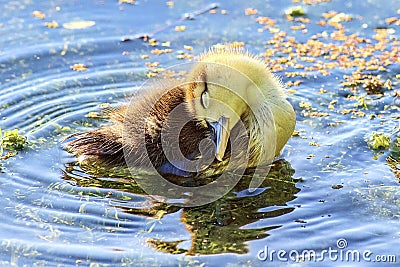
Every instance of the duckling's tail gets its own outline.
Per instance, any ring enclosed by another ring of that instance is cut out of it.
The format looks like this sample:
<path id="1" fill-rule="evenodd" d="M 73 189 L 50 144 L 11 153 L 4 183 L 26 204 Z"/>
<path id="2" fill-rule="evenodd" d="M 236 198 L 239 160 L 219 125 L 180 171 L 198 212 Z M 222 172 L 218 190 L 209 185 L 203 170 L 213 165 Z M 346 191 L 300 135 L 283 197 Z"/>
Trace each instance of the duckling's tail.
<path id="1" fill-rule="evenodd" d="M 107 163 L 115 165 L 125 165 L 122 142 L 121 137 L 115 136 L 105 128 L 99 128 L 101 129 L 85 132 L 80 132 L 69 135 L 61 140 L 61 142 L 69 141 L 62 147 L 66 150 L 78 157 L 79 161 L 87 160 L 88 159 Z M 67 141 L 71 139 L 74 140 Z"/>

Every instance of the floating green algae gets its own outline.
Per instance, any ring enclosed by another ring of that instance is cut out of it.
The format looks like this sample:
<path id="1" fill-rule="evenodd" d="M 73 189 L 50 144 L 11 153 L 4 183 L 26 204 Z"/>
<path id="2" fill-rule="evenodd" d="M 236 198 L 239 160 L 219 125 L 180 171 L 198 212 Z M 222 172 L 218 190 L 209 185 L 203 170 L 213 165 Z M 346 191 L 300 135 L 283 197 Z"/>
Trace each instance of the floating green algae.
<path id="1" fill-rule="evenodd" d="M 17 129 L 10 130 L 3 133 L 1 127 L 0 130 L 0 151 L 3 151 L 3 149 L 8 150 L 23 150 L 27 143 L 27 139 L 26 137 L 19 134 Z"/>
<path id="2" fill-rule="evenodd" d="M 366 141 L 369 147 L 374 150 L 381 149 L 388 149 L 390 145 L 390 136 L 384 133 L 380 132 L 373 132 L 372 135 L 366 138 Z"/>

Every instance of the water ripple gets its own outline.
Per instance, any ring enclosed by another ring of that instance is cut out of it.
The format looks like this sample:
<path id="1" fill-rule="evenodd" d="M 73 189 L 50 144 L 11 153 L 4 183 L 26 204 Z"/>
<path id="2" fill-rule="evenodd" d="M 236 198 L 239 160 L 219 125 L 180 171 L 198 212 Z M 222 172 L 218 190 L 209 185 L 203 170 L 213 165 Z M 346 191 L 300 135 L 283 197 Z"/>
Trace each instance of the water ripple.
<path id="1" fill-rule="evenodd" d="M 96 65 L 90 65 L 87 72 L 77 72 L 70 69 L 72 62 L 81 62 L 76 60 L 67 59 L 48 50 L 63 50 L 63 44 L 48 44 L 31 48 L 39 54 L 43 54 L 36 59 L 31 50 L 15 52 L 11 57 L 9 53 L 0 57 L 0 62 L 4 62 L 3 75 L 7 75 L 7 66 L 11 66 L 15 62 L 32 68 L 31 73 L 12 73 L 21 77 L 0 84 L 0 115 L 3 119 L 1 123 L 1 128 L 19 128 L 21 132 L 28 134 L 41 131 L 49 126 L 60 123 L 98 109 L 98 105 L 105 102 L 115 103 L 124 99 L 144 81 L 144 68 L 131 60 L 121 56 L 116 59 L 114 50 L 107 51 L 107 47 L 116 45 L 115 41 L 103 40 L 93 43 L 88 42 L 87 47 L 95 45 L 102 53 L 91 58 L 92 62 L 96 60 Z M 78 48 L 85 52 L 94 49 L 90 48 L 84 49 L 85 45 Z M 71 43 L 69 49 L 78 53 L 72 47 Z M 52 66 L 48 68 L 40 68 L 44 65 Z M 83 58 L 93 56 L 89 54 Z M 112 65 L 106 62 L 113 62 Z M 10 71 L 14 68 L 10 67 Z"/>

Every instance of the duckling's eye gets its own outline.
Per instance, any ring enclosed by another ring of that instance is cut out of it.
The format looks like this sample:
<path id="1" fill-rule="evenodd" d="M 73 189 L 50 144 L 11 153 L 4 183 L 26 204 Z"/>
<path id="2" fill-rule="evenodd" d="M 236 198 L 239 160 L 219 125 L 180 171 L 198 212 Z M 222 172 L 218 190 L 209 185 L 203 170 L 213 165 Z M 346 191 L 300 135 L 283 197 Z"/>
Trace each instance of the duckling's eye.
<path id="1" fill-rule="evenodd" d="M 204 108 L 208 108 L 209 104 L 209 95 L 207 90 L 203 91 L 203 92 L 201 96 L 201 103 Z"/>

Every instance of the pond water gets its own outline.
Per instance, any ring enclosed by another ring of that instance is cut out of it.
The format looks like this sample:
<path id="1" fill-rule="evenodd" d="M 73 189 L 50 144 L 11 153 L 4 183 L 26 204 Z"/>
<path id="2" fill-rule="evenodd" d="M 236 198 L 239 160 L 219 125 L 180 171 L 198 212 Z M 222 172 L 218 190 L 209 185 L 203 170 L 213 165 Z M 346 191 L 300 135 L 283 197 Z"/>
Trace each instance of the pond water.
<path id="1" fill-rule="evenodd" d="M 4 132 L 15 129 L 28 138 L 28 145 L 16 155 L 0 161 L 0 266 L 240 266 L 291 265 L 320 266 L 322 259 L 324 266 L 369 266 L 380 260 L 395 266 L 400 260 L 400 214 L 399 163 L 392 147 L 373 150 L 365 140 L 375 131 L 396 139 L 399 125 L 400 21 L 400 6 L 396 0 L 344 1 L 222 1 L 217 4 L 204 1 L 137 1 L 131 4 L 126 1 L 1 1 L 0 29 L 0 126 Z M 226 196 L 210 204 L 193 208 L 182 208 L 161 203 L 144 193 L 125 172 L 111 173 L 104 169 L 87 170 L 78 165 L 75 158 L 62 149 L 60 139 L 70 133 L 92 129 L 106 122 L 97 116 L 105 105 L 123 102 L 151 76 L 157 75 L 159 69 L 186 62 L 212 45 L 228 42 L 243 42 L 245 49 L 264 58 L 287 86 L 289 98 L 297 114 L 296 135 L 291 138 L 259 190 L 249 195 L 246 190 L 246 177 Z M 302 17 L 287 17 L 284 10 L 297 5 L 307 14 Z M 306 258 L 303 250 L 315 250 L 319 258 Z M 346 261 L 346 255 L 358 254 L 362 258 Z M 281 261 L 273 250 L 287 252 Z M 337 250 L 329 255 L 325 250 Z"/>

